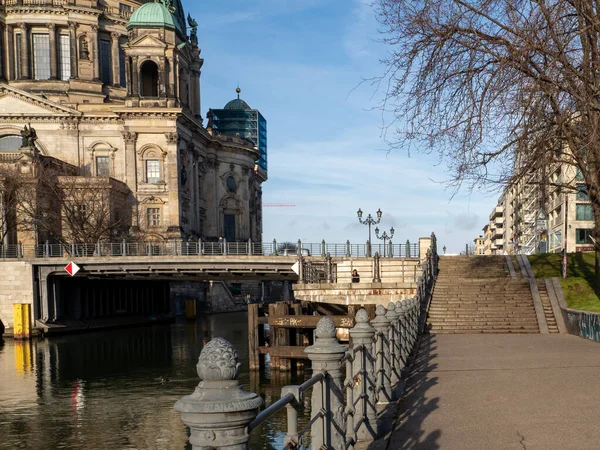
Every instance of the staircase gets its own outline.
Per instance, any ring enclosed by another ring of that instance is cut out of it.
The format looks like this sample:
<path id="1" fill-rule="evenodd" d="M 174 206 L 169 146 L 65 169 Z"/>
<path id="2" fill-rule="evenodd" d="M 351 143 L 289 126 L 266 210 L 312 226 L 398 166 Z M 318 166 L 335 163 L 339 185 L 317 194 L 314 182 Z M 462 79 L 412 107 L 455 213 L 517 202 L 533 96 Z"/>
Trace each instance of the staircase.
<path id="1" fill-rule="evenodd" d="M 540 280 L 536 280 L 539 293 L 549 333 L 559 333 L 559 331 L 555 316 L 554 315 L 551 303 L 549 294 L 544 280 L 542 279 Z"/>
<path id="2" fill-rule="evenodd" d="M 514 266 L 518 278 L 512 278 L 504 256 L 455 256 L 451 257 L 441 257 L 439 263 L 439 272 L 428 314 L 429 330 L 434 333 L 540 333 L 528 280 L 521 277 L 519 265 Z"/>

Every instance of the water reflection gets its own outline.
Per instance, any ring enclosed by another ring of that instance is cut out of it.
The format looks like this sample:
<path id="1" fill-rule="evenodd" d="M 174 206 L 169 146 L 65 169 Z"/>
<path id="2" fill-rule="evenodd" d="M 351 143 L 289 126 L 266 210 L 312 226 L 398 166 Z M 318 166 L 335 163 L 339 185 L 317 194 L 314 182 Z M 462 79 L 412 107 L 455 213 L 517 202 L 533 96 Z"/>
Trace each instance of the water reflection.
<path id="1" fill-rule="evenodd" d="M 0 449 L 187 449 L 187 431 L 173 405 L 180 397 L 191 393 L 199 381 L 195 368 L 200 350 L 212 337 L 221 336 L 233 343 L 238 350 L 242 367 L 239 379 L 246 389 L 261 393 L 267 404 L 278 399 L 283 386 L 300 380 L 274 374 L 273 380 L 248 372 L 247 339 L 248 335 L 246 313 L 208 316 L 196 322 L 181 322 L 170 325 L 100 332 L 31 342 L 6 341 L 0 345 Z M 280 448 L 285 429 L 285 411 L 252 434 L 251 447 L 258 449 Z"/>

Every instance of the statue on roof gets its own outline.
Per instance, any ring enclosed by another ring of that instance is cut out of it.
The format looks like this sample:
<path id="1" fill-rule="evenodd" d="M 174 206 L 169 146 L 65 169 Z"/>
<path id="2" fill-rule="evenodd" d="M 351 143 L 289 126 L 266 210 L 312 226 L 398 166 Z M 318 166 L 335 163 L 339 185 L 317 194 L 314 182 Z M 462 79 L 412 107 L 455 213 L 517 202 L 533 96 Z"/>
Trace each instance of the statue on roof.
<path id="1" fill-rule="evenodd" d="M 20 133 L 22 138 L 22 148 L 35 148 L 35 142 L 37 138 L 37 134 L 35 130 L 29 124 L 29 129 L 26 124 L 23 129 Z"/>
<path id="2" fill-rule="evenodd" d="M 198 38 L 197 33 L 198 29 L 198 25 L 197 21 L 194 20 L 188 12 L 188 16 L 187 20 L 190 28 L 191 29 L 190 34 L 190 41 L 194 44 L 198 45 Z"/>

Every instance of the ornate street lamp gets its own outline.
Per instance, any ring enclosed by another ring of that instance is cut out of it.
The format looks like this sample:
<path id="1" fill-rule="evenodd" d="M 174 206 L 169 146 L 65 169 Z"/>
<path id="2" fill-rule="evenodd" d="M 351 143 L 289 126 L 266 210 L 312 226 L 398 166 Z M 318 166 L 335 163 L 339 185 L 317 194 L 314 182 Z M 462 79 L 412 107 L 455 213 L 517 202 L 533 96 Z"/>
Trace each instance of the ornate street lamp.
<path id="1" fill-rule="evenodd" d="M 377 218 L 376 222 L 375 219 L 369 214 L 365 220 L 362 219 L 363 213 L 361 209 L 359 208 L 358 212 L 357 210 L 357 215 L 360 223 L 368 225 L 369 229 L 369 244 L 371 244 L 371 225 L 374 225 L 379 224 L 382 216 L 382 212 L 379 208 L 377 212 L 376 211 Z"/>
<path id="2" fill-rule="evenodd" d="M 375 228 L 376 237 L 384 241 L 384 250 L 383 254 L 384 258 L 386 255 L 386 251 L 387 245 L 386 247 L 386 242 L 388 239 L 392 240 L 395 231 L 393 227 L 390 230 L 390 234 L 389 236 L 385 230 L 381 236 L 379 236 L 379 227 Z"/>

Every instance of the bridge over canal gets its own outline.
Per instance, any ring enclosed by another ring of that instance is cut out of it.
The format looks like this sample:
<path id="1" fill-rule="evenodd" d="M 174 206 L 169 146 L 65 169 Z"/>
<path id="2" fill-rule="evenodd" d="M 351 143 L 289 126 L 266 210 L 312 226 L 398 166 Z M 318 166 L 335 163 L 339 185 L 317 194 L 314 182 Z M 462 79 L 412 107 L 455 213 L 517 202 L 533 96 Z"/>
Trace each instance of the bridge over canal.
<path id="1" fill-rule="evenodd" d="M 320 288 L 322 282 L 337 283 L 350 289 L 363 288 L 363 296 L 374 286 L 379 289 L 386 287 L 403 288 L 409 295 L 415 289 L 417 278 L 416 267 L 419 263 L 420 246 L 429 244 L 428 239 L 419 243 L 378 245 L 342 243 L 306 243 L 298 242 L 283 249 L 279 243 L 177 241 L 135 243 L 57 244 L 0 246 L 0 268 L 4 269 L 6 276 L 0 283 L 0 319 L 5 325 L 12 326 L 12 303 L 31 303 L 34 320 L 45 326 L 57 321 L 68 311 L 71 317 L 117 315 L 131 311 L 147 315 L 152 312 L 165 313 L 174 310 L 169 297 L 169 282 L 273 281 L 302 282 L 306 288 Z M 72 260 L 81 269 L 73 278 L 64 269 Z M 351 284 L 350 274 L 353 268 L 358 268 L 362 276 L 360 283 Z M 312 292 L 304 297 L 309 300 L 314 296 Z M 293 266 L 300 260 L 301 264 L 294 271 Z"/>

